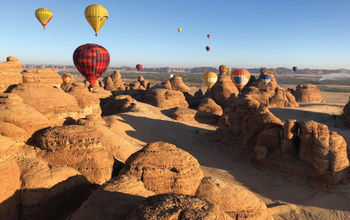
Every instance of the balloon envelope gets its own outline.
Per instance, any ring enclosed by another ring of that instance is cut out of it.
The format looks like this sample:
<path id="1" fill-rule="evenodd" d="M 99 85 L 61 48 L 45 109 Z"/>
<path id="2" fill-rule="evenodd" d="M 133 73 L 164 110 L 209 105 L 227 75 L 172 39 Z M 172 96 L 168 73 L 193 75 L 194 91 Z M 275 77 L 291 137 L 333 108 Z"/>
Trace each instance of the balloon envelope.
<path id="1" fill-rule="evenodd" d="M 67 73 L 63 75 L 62 78 L 63 83 L 66 85 L 70 84 L 72 80 L 72 75 L 69 73 Z"/>
<path id="2" fill-rule="evenodd" d="M 270 82 L 271 78 L 271 76 L 269 75 L 263 75 L 262 74 L 261 79 L 265 84 L 266 85 Z"/>
<path id="3" fill-rule="evenodd" d="M 214 86 L 217 81 L 218 77 L 216 73 L 212 72 L 208 72 L 204 74 L 203 75 L 202 77 L 205 84 L 208 88 L 209 89 L 213 86 Z"/>
<path id="4" fill-rule="evenodd" d="M 141 64 L 137 64 L 136 67 L 136 68 L 138 71 L 138 72 L 142 71 L 143 67 Z"/>
<path id="5" fill-rule="evenodd" d="M 212 48 L 210 46 L 206 46 L 206 50 L 208 51 Z"/>
<path id="6" fill-rule="evenodd" d="M 295 65 L 293 68 L 293 71 L 297 71 L 297 67 Z"/>
<path id="7" fill-rule="evenodd" d="M 94 85 L 95 81 L 107 70 L 110 61 L 110 57 L 108 51 L 103 47 L 99 45 L 95 44 L 87 44 L 79 46 L 73 53 L 73 58 L 74 64 L 78 70 L 85 78 L 90 84 L 90 85 Z"/>
<path id="8" fill-rule="evenodd" d="M 211 36 L 209 33 L 207 36 L 208 40 Z"/>
<path id="9" fill-rule="evenodd" d="M 178 32 L 181 33 L 182 32 L 182 28 L 178 28 Z"/>
<path id="10" fill-rule="evenodd" d="M 39 8 L 35 11 L 35 15 L 36 17 L 42 25 L 43 27 L 44 30 L 45 28 L 45 27 L 49 22 L 52 19 L 53 15 L 53 14 L 49 9 L 45 8 Z"/>
<path id="11" fill-rule="evenodd" d="M 231 79 L 234 84 L 239 91 L 241 91 L 249 81 L 250 79 L 250 75 L 249 71 L 242 69 L 239 69 L 232 71 L 231 75 Z"/>
<path id="12" fill-rule="evenodd" d="M 88 22 L 91 26 L 95 32 L 96 37 L 97 35 L 97 33 L 103 25 L 104 25 L 108 18 L 108 13 L 107 9 L 100 5 L 96 4 L 91 4 L 93 5 L 89 5 L 85 10 L 85 17 Z"/>

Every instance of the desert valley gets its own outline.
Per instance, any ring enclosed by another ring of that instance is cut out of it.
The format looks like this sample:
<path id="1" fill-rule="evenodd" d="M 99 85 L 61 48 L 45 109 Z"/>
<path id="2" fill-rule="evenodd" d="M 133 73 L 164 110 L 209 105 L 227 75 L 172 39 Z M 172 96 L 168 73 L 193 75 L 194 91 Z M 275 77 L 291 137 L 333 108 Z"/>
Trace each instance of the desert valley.
<path id="1" fill-rule="evenodd" d="M 240 94 L 231 80 L 227 66 L 220 65 L 217 82 L 209 91 L 203 85 L 187 82 L 177 75 L 163 81 L 149 80 L 141 74 L 136 80 L 125 80 L 122 72 L 114 71 L 112 75 L 104 75 L 90 88 L 89 83 L 73 76 L 71 83 L 64 83 L 57 70 L 52 68 L 32 69 L 23 69 L 19 59 L 15 57 L 8 57 L 6 62 L 0 63 L 0 219 L 192 219 L 282 220 L 303 219 L 350 219 L 350 179 L 349 168 L 350 114 L 349 93 L 321 92 L 316 85 L 280 85 L 273 71 L 262 69 L 258 75 L 252 77 Z M 260 78 L 265 74 L 272 78 L 266 85 Z"/>

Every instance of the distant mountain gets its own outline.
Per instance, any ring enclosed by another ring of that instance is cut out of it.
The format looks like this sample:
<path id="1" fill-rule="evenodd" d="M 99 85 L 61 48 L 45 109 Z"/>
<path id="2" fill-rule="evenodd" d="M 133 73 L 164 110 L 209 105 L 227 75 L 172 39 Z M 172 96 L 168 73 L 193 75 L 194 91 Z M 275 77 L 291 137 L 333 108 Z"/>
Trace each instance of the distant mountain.
<path id="1" fill-rule="evenodd" d="M 266 68 L 275 72 L 275 74 L 288 74 L 292 73 L 299 74 L 319 74 L 321 75 L 335 73 L 350 73 L 350 70 L 346 69 L 311 69 L 307 68 L 303 69 L 299 69 L 295 72 L 291 69 L 283 67 L 276 68 Z M 205 67 L 183 68 L 159 67 L 152 67 L 150 68 L 144 68 L 143 71 L 146 72 L 157 72 L 164 73 L 162 72 L 173 73 L 198 73 L 198 74 L 206 72 L 218 72 L 218 68 L 214 67 Z M 61 71 L 76 71 L 75 65 L 63 65 L 41 64 L 23 64 L 23 69 L 53 68 L 57 69 Z M 124 71 L 137 71 L 135 67 L 122 66 L 120 67 L 109 67 L 109 71 L 117 70 Z M 261 68 L 249 68 L 248 71 L 252 73 L 259 73 Z M 231 68 L 234 69 L 236 68 Z"/>

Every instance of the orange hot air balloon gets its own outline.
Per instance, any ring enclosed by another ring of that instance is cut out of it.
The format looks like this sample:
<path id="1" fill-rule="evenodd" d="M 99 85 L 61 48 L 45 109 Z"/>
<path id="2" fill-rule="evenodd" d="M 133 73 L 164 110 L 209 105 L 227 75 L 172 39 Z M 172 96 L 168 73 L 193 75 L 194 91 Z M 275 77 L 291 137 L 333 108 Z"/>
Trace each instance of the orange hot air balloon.
<path id="1" fill-rule="evenodd" d="M 209 53 L 209 50 L 212 48 L 210 46 L 206 46 L 206 49 Z"/>
<path id="2" fill-rule="evenodd" d="M 234 84 L 239 91 L 240 92 L 245 86 L 248 83 L 250 79 L 250 75 L 249 71 L 242 69 L 238 69 L 233 71 L 232 71 L 231 75 L 231 79 Z"/>
<path id="3" fill-rule="evenodd" d="M 211 37 L 210 33 L 209 35 L 208 33 L 207 38 L 210 39 Z"/>
<path id="4" fill-rule="evenodd" d="M 69 73 L 67 73 L 62 76 L 62 80 L 65 85 L 69 85 L 71 83 L 72 79 L 72 75 Z"/>

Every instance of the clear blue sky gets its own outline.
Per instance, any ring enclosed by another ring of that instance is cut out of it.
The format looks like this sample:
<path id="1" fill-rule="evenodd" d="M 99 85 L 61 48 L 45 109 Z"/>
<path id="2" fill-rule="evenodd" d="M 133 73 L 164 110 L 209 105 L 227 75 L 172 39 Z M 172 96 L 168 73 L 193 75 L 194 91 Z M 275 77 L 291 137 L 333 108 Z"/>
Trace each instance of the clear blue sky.
<path id="1" fill-rule="evenodd" d="M 72 55 L 76 47 L 86 43 L 96 43 L 105 47 L 111 55 L 111 66 L 134 65 L 141 62 L 145 67 L 150 66 L 192 67 L 197 66 L 216 66 L 223 64 L 233 67 L 291 67 L 295 65 L 301 68 L 350 68 L 350 0 L 103 0 L 97 1 L 79 0 L 3 0 L 0 9 L 1 32 L 0 37 L 0 60 L 10 55 L 17 56 L 23 64 L 73 64 Z M 109 11 L 109 19 L 100 31 L 98 37 L 94 37 L 94 32 L 85 19 L 84 14 L 85 7 L 94 3 L 103 5 Z M 54 15 L 44 31 L 34 15 L 35 10 L 42 7 L 49 8 Z M 213 49 L 207 53 L 205 49 L 205 45 L 210 45 Z M 176 33 L 179 26 L 184 30 L 181 34 Z M 205 38 L 208 33 L 212 35 L 211 39 Z"/>

